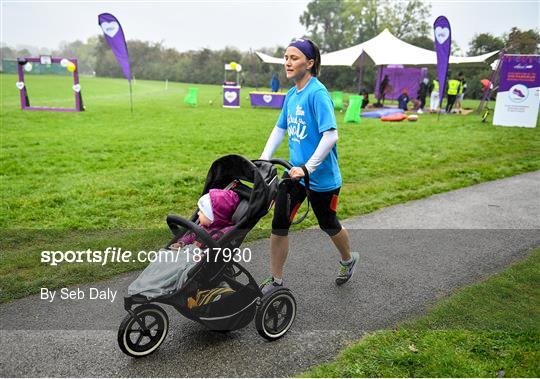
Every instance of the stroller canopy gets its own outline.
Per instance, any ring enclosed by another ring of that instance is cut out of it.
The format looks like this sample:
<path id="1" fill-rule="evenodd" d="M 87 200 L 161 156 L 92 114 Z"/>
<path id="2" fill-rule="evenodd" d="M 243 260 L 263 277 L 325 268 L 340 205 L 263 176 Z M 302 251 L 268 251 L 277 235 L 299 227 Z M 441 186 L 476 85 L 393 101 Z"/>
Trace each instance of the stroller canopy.
<path id="1" fill-rule="evenodd" d="M 223 189 L 235 180 L 241 180 L 253 184 L 249 198 L 249 202 L 246 220 L 250 220 L 256 222 L 267 213 L 274 198 L 276 193 L 278 184 L 277 171 L 271 162 L 259 160 L 253 161 L 239 155 L 227 155 L 216 160 L 210 167 L 202 194 L 208 193 L 210 189 L 215 188 Z"/>

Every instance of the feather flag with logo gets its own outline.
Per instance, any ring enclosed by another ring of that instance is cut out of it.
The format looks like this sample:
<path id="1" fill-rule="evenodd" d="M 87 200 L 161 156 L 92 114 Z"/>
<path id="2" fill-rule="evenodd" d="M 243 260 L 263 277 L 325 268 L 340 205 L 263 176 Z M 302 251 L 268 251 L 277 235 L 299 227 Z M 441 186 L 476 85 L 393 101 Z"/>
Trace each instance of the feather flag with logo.
<path id="1" fill-rule="evenodd" d="M 98 22 L 104 34 L 105 38 L 112 50 L 124 75 L 129 82 L 130 94 L 131 109 L 133 112 L 131 77 L 131 70 L 129 60 L 129 56 L 126 42 L 122 27 L 116 18 L 116 17 L 108 13 L 103 13 L 98 16 Z"/>
<path id="2" fill-rule="evenodd" d="M 451 28 L 448 19 L 444 16 L 439 16 L 434 23 L 434 34 L 435 38 L 434 41 L 437 58 L 437 70 L 439 85 L 439 94 L 440 104 L 442 104 L 443 95 L 444 95 L 451 47 Z"/>

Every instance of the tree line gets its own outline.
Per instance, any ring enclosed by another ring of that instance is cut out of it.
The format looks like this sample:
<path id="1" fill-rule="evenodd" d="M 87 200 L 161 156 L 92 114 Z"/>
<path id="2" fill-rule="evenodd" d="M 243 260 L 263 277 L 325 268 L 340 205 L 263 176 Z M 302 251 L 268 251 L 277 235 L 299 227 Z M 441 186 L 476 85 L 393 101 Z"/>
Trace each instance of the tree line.
<path id="1" fill-rule="evenodd" d="M 323 53 L 337 50 L 361 43 L 374 37 L 386 28 L 397 37 L 416 46 L 433 50 L 432 27 L 427 21 L 431 14 L 430 5 L 420 0 L 312 0 L 299 20 L 306 30 L 306 37 L 317 43 Z M 241 85 L 254 87 L 259 86 L 268 87 L 272 73 L 278 73 L 283 87 L 288 87 L 281 67 L 262 63 L 252 52 L 241 51 L 230 46 L 219 50 L 204 49 L 182 52 L 166 47 L 162 43 L 137 40 L 127 40 L 133 76 L 138 79 L 163 80 L 192 83 L 221 84 L 224 79 L 224 64 L 233 61 L 242 64 Z M 80 73 L 105 77 L 122 77 L 122 73 L 111 50 L 103 36 L 90 37 L 86 42 L 78 40 L 61 44 L 51 55 L 78 58 Z M 536 30 L 521 30 L 515 27 L 501 37 L 488 33 L 475 34 L 469 44 L 467 55 L 472 56 L 505 48 L 506 53 L 531 54 L 540 54 L 540 33 Z M 322 67 L 321 79 L 330 90 L 356 91 L 357 67 Z M 491 71 L 489 67 L 463 69 L 468 85 L 468 97 L 480 97 L 480 79 L 489 78 Z M 364 71 L 362 87 L 373 93 L 375 84 L 376 68 L 367 66 Z M 32 54 L 27 50 L 17 50 L 5 46 L 0 49 L 4 60 Z M 273 56 L 283 56 L 284 46 L 256 49 Z M 453 54 L 460 54 L 459 48 L 453 44 Z M 430 68 L 430 74 L 434 76 L 434 68 Z"/>

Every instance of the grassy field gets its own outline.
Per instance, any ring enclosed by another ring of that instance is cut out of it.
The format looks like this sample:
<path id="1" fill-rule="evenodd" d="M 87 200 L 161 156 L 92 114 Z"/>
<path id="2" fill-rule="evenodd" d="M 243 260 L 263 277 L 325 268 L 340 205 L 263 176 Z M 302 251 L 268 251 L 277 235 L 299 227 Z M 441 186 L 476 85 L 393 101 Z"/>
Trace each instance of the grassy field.
<path id="1" fill-rule="evenodd" d="M 344 350 L 334 362 L 316 367 L 302 376 L 309 377 L 540 377 L 540 248 L 522 262 L 480 284 L 476 284 L 461 290 L 432 308 L 426 316 L 397 326 L 393 329 L 375 332 Z"/>
<path id="2" fill-rule="evenodd" d="M 222 109 L 220 86 L 199 85 L 199 107 L 191 108 L 182 103 L 189 84 L 169 83 L 167 91 L 163 82 L 137 81 L 134 87 L 134 115 L 130 114 L 127 82 L 121 79 L 81 78 L 82 91 L 87 111 L 81 113 L 21 112 L 15 75 L 1 75 L 1 183 L 0 302 L 34 293 L 42 286 L 56 287 L 106 278 L 117 273 L 140 268 L 142 264 L 112 265 L 68 264 L 50 268 L 38 261 L 41 250 L 99 249 L 109 246 L 137 249 L 157 248 L 164 243 L 168 235 L 163 219 L 169 212 L 189 216 L 194 209 L 210 164 L 219 156 L 234 153 L 257 159 L 279 114 L 277 110 L 250 108 L 247 89 L 242 89 L 242 109 Z M 373 119 L 363 119 L 360 124 L 344 124 L 343 113 L 337 113 L 340 137 L 338 150 L 344 183 L 340 199 L 339 214 L 341 219 L 362 214 L 390 205 L 486 181 L 540 169 L 540 129 L 503 128 L 481 123 L 478 115 L 421 116 L 418 122 L 386 123 Z M 31 102 L 42 105 L 67 106 L 65 78 L 43 76 L 27 79 Z M 266 216 L 251 237 L 269 236 L 270 217 Z M 287 158 L 286 144 L 282 145 L 276 155 Z M 312 213 L 302 227 L 315 225 Z M 464 106 L 475 107 L 478 102 L 466 101 Z"/>

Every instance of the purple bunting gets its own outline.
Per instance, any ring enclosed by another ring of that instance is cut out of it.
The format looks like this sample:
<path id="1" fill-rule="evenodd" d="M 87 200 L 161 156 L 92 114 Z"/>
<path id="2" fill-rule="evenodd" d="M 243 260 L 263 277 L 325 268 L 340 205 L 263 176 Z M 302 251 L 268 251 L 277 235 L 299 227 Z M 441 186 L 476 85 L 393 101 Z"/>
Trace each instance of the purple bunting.
<path id="1" fill-rule="evenodd" d="M 121 68 L 124 75 L 128 81 L 131 81 L 131 76 L 128 51 L 127 46 L 122 28 L 116 17 L 108 13 L 103 13 L 98 16 L 98 22 L 103 31 L 104 35 L 114 54 Z"/>
<path id="2" fill-rule="evenodd" d="M 444 16 L 439 16 L 434 23 L 434 39 L 435 49 L 437 56 L 437 66 L 438 80 L 440 85 L 439 90 L 439 99 L 442 101 L 444 93 L 451 47 L 451 28 L 448 19 Z"/>

